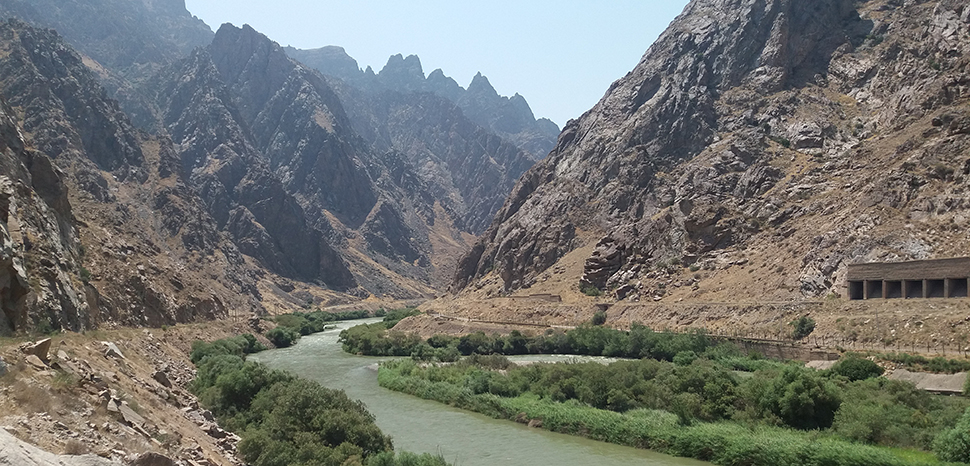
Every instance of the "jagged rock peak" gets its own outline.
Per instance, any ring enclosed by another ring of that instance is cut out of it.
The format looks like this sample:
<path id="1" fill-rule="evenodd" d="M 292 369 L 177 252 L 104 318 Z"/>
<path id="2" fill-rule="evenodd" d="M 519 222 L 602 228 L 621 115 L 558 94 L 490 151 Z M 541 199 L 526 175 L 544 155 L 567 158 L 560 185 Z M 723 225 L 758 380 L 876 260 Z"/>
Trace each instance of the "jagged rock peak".
<path id="1" fill-rule="evenodd" d="M 433 70 L 426 78 L 420 60 L 416 55 L 405 56 L 401 54 L 392 55 L 380 72 L 376 73 L 368 66 L 365 71 L 360 71 L 353 59 L 345 55 L 344 49 L 324 49 L 303 50 L 287 48 L 286 54 L 327 75 L 338 78 L 353 86 L 366 92 L 394 91 L 403 93 L 430 92 L 445 98 L 458 105 L 470 120 L 512 143 L 527 152 L 533 160 L 544 157 L 554 145 L 559 128 L 548 119 L 537 121 L 525 98 L 519 95 L 510 98 L 499 95 L 483 75 L 478 72 L 467 91 L 440 69 Z"/>
<path id="2" fill-rule="evenodd" d="M 396 54 L 389 57 L 388 61 L 378 75 L 389 87 L 401 86 L 409 89 L 423 87 L 425 77 L 419 57 L 416 55 L 409 55 L 403 58 L 402 54 Z"/>
<path id="3" fill-rule="evenodd" d="M 186 10 L 184 0 L 148 0 L 136 2 L 122 2 L 111 0 L 64 1 L 57 0 L 8 0 L 0 3 L 0 18 L 17 17 L 38 26 L 55 29 L 77 48 L 106 67 L 144 77 L 143 70 L 129 69 L 133 65 L 139 65 L 151 71 L 154 65 L 174 60 L 196 47 L 206 45 L 212 39 L 212 31 L 207 25 Z M 94 32 L 93 24 L 111 24 Z"/>
<path id="4" fill-rule="evenodd" d="M 467 89 L 468 93 L 474 95 L 481 95 L 485 97 L 499 97 L 499 95 L 490 82 L 480 71 L 473 78 Z"/>

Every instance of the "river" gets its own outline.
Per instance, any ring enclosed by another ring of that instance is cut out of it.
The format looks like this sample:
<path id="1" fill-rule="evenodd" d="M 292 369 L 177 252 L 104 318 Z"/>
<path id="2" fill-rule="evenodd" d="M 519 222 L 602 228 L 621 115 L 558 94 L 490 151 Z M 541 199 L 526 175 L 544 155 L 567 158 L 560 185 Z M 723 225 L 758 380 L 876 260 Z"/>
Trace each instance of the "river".
<path id="1" fill-rule="evenodd" d="M 513 422 L 495 419 L 378 387 L 374 364 L 390 358 L 363 357 L 344 353 L 337 341 L 339 331 L 359 324 L 377 322 L 380 318 L 337 323 L 337 328 L 301 338 L 294 347 L 263 352 L 249 357 L 278 369 L 283 369 L 318 382 L 327 387 L 345 390 L 350 397 L 364 402 L 385 434 L 391 435 L 396 449 L 416 452 L 440 453 L 448 462 L 462 466 L 509 465 L 559 466 L 634 465 L 661 466 L 699 466 L 707 463 L 532 428 Z"/>

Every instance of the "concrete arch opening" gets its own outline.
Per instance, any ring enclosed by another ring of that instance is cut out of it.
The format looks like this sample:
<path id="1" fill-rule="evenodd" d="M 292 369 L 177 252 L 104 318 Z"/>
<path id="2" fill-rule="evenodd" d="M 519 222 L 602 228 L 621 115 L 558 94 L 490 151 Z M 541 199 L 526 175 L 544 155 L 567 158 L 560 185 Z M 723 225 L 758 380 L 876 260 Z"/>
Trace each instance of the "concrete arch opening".
<path id="1" fill-rule="evenodd" d="M 852 300 L 923 298 L 970 298 L 970 257 L 887 263 L 849 264 L 847 278 L 848 298 Z"/>

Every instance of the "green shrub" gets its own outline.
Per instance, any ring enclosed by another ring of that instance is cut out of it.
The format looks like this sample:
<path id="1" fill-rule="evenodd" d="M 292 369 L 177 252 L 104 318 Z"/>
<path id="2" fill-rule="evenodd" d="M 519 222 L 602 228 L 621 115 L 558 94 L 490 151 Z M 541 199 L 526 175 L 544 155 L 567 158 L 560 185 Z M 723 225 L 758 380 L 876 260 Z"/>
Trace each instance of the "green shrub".
<path id="1" fill-rule="evenodd" d="M 807 316 L 803 316 L 789 323 L 793 328 L 792 333 L 793 339 L 800 340 L 810 335 L 814 331 L 816 324 L 814 320 Z"/>
<path id="2" fill-rule="evenodd" d="M 591 324 L 595 326 L 600 326 L 606 323 L 607 318 L 607 314 L 603 311 L 596 311 L 593 316 L 591 320 Z"/>
<path id="3" fill-rule="evenodd" d="M 863 380 L 883 375 L 884 369 L 871 360 L 852 355 L 839 361 L 831 368 L 832 372 L 845 377 L 852 381 Z"/>
<path id="4" fill-rule="evenodd" d="M 207 357 L 218 355 L 228 355 L 241 356 L 248 354 L 256 353 L 267 349 L 264 345 L 257 341 L 255 337 L 251 334 L 237 335 L 239 336 L 219 340 L 209 343 L 197 340 L 192 343 L 190 357 L 193 363 L 197 365 Z"/>
<path id="5" fill-rule="evenodd" d="M 940 459 L 946 461 L 966 463 L 970 463 L 970 408 L 968 408 L 955 426 L 951 429 L 945 431 L 938 436 L 933 445 L 933 449 Z"/>
<path id="6" fill-rule="evenodd" d="M 680 366 L 688 366 L 692 364 L 697 358 L 697 354 L 692 351 L 683 351 L 676 354 L 673 359 L 673 363 Z"/>
<path id="7" fill-rule="evenodd" d="M 300 333 L 287 327 L 276 327 L 266 333 L 266 336 L 272 344 L 278 348 L 285 348 L 290 346 L 300 338 Z"/>
<path id="8" fill-rule="evenodd" d="M 211 353 L 202 358 L 198 364 L 197 378 L 189 385 L 192 392 L 199 396 L 200 402 L 217 416 L 222 426 L 241 435 L 238 451 L 246 462 L 255 466 L 270 466 L 296 464 L 358 464 L 370 457 L 392 451 L 391 439 L 383 435 L 361 403 L 349 399 L 343 391 L 327 389 L 314 382 L 298 378 L 285 372 L 272 370 L 261 364 L 243 361 L 239 355 Z M 221 349 L 232 345 L 215 345 Z"/>
<path id="9" fill-rule="evenodd" d="M 806 430 L 825 428 L 830 427 L 841 402 L 838 389 L 832 382 L 812 370 L 797 366 L 786 366 L 779 375 L 764 378 L 767 374 L 761 373 L 755 375 L 761 379 L 747 384 L 750 399 L 756 404 L 756 408 L 762 410 L 762 416 L 769 413 L 775 416 L 788 426 Z"/>
<path id="10" fill-rule="evenodd" d="M 394 452 L 383 452 L 370 458 L 367 462 L 367 466 L 445 466 L 449 463 L 440 455 L 433 455 L 426 453 L 422 454 L 418 454 L 407 452 L 402 452 L 395 456 Z"/>
<path id="11" fill-rule="evenodd" d="M 415 308 L 408 307 L 402 309 L 394 310 L 387 312 L 383 319 L 384 324 L 387 329 L 391 329 L 399 322 L 404 319 L 404 318 L 421 314 L 421 312 Z"/>
<path id="12" fill-rule="evenodd" d="M 580 291 L 587 296 L 596 297 L 600 296 L 604 293 L 599 288 L 592 284 L 586 283 L 580 283 Z"/>
<path id="13" fill-rule="evenodd" d="M 683 412 L 680 416 L 668 412 L 648 409 L 633 409 L 620 413 L 597 408 L 574 400 L 559 402 L 532 392 L 506 397 L 489 392 L 476 393 L 449 382 L 446 373 L 460 368 L 421 368 L 408 361 L 395 361 L 382 364 L 377 377 L 382 387 L 437 401 L 502 419 L 542 419 L 543 429 L 641 448 L 647 448 L 673 455 L 690 457 L 725 465 L 901 465 L 905 463 L 888 451 L 819 436 L 815 433 L 808 433 L 773 427 L 751 427 L 727 423 L 712 423 L 680 422 L 703 410 L 703 404 L 695 393 L 678 394 L 675 410 Z M 581 366 L 594 370 L 595 363 L 589 365 L 559 364 L 552 369 L 533 366 L 514 370 L 528 372 L 549 370 L 559 373 Z M 625 398 L 616 392 L 607 395 L 618 408 Z M 651 366 L 670 364 L 649 360 Z M 501 377 L 494 374 L 487 377 L 489 382 Z M 629 372 L 630 367 L 624 367 L 623 372 Z M 476 372 L 478 378 L 486 377 Z M 435 376 L 440 381 L 430 381 Z"/>

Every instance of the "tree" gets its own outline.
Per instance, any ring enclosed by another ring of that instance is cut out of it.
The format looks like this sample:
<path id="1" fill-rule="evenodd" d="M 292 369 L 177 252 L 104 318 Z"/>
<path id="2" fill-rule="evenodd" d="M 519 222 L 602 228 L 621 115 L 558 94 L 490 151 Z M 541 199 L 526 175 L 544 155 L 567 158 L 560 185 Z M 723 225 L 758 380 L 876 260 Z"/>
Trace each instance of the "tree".
<path id="1" fill-rule="evenodd" d="M 277 327 L 266 333 L 266 337 L 278 348 L 285 348 L 291 346 L 300 337 L 299 333 L 291 329 L 284 327 Z"/>
<path id="2" fill-rule="evenodd" d="M 803 316 L 791 322 L 790 325 L 793 326 L 792 337 L 796 340 L 800 340 L 810 335 L 814 331 L 816 324 L 814 320 L 807 316 Z"/>
<path id="3" fill-rule="evenodd" d="M 933 450 L 941 460 L 945 461 L 966 463 L 970 461 L 970 409 L 967 409 L 954 428 L 943 432 L 936 437 L 933 446 Z"/>

